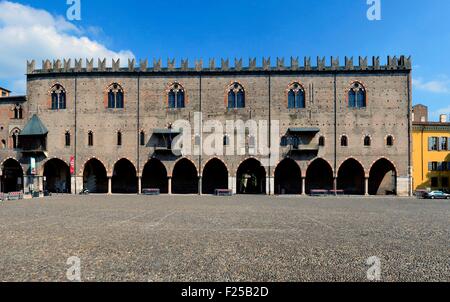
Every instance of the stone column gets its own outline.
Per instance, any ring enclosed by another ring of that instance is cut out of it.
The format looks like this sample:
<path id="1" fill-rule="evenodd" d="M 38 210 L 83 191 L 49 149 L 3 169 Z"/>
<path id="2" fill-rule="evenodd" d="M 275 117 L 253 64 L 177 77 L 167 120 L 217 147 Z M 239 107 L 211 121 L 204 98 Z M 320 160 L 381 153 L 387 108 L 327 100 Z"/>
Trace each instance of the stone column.
<path id="1" fill-rule="evenodd" d="M 168 178 L 168 194 L 171 195 L 172 195 L 172 178 L 170 175 Z"/>
<path id="2" fill-rule="evenodd" d="M 335 192 L 335 194 L 333 195 L 337 196 L 337 187 L 338 189 L 337 182 L 337 177 L 334 177 L 333 180 L 333 189 Z"/>
<path id="3" fill-rule="evenodd" d="M 108 177 L 108 195 L 111 195 L 112 193 L 112 177 Z"/>
<path id="4" fill-rule="evenodd" d="M 44 188 L 44 177 L 42 176 L 35 176 L 38 180 L 38 190 L 39 192 L 43 192 Z"/>
<path id="5" fill-rule="evenodd" d="M 228 185 L 228 189 L 232 191 L 233 194 L 236 194 L 237 193 L 236 186 L 236 178 L 231 176 L 229 178 Z"/>
<path id="6" fill-rule="evenodd" d="M 202 195 L 202 176 L 200 176 L 202 175 L 198 176 L 198 195 Z"/>
<path id="7" fill-rule="evenodd" d="M 273 177 L 269 177 L 267 178 L 266 179 L 266 194 L 269 195 L 274 195 L 275 191 L 274 185 L 275 186 L 274 178 Z"/>
<path id="8" fill-rule="evenodd" d="M 142 178 L 140 175 L 138 178 L 138 194 L 139 196 L 142 192 Z"/>
<path id="9" fill-rule="evenodd" d="M 72 175 L 71 178 L 71 193 L 72 195 L 76 195 L 78 193 L 75 191 L 80 190 L 83 188 L 79 188 L 78 189 L 76 181 L 77 182 L 76 176 Z"/>
<path id="10" fill-rule="evenodd" d="M 369 177 L 366 177 L 365 180 L 365 196 L 369 196 Z"/>
<path id="11" fill-rule="evenodd" d="M 302 185 L 302 195 L 305 196 L 306 196 L 306 177 L 302 177 L 301 179 Z"/>

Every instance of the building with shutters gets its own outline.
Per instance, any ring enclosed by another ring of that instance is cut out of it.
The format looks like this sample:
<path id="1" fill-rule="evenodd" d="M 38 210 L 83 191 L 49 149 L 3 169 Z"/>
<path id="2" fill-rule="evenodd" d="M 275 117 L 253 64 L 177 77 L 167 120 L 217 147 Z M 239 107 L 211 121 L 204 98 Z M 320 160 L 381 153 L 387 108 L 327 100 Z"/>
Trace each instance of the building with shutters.
<path id="1" fill-rule="evenodd" d="M 422 105 L 418 105 L 413 108 L 413 150 L 413 181 L 414 190 L 442 190 L 450 192 L 450 123 L 447 119 L 447 115 L 441 115 L 439 122 L 432 122 L 428 121 L 428 111 L 426 107 Z"/>

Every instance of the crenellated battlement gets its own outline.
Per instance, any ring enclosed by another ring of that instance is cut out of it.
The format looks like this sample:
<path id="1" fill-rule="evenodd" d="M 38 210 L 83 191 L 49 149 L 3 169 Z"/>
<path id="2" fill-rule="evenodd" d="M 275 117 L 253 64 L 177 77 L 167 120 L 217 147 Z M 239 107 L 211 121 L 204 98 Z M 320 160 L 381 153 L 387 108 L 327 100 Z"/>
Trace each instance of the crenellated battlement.
<path id="1" fill-rule="evenodd" d="M 299 57 L 291 57 L 289 65 L 285 64 L 285 58 L 277 58 L 275 64 L 272 64 L 271 58 L 262 58 L 262 65 L 257 65 L 257 58 L 249 58 L 248 65 L 244 66 L 242 58 L 234 58 L 234 67 L 230 66 L 230 59 L 221 59 L 220 68 L 216 63 L 216 59 L 210 59 L 207 65 L 203 63 L 203 59 L 195 60 L 194 65 L 190 65 L 188 59 L 182 59 L 178 67 L 175 59 L 168 58 L 166 66 L 163 66 L 161 59 L 153 59 L 153 63 L 150 68 L 148 59 L 141 59 L 138 65 L 135 59 L 128 59 L 128 63 L 125 67 L 121 65 L 120 59 L 111 59 L 111 65 L 107 65 L 107 59 L 99 59 L 94 67 L 94 59 L 68 59 L 46 60 L 42 61 L 41 69 L 36 69 L 36 60 L 27 61 L 27 74 L 66 73 L 113 72 L 151 72 L 155 73 L 162 72 L 214 72 L 267 71 L 355 71 L 378 70 L 412 70 L 412 61 L 410 57 L 401 56 L 388 57 L 385 65 L 380 64 L 380 57 L 374 55 L 370 65 L 368 57 L 359 57 L 358 65 L 354 65 L 354 57 L 345 57 L 344 62 L 340 62 L 339 57 L 331 57 L 330 61 L 326 61 L 326 57 L 317 57 L 315 67 L 311 63 L 311 57 L 304 57 L 302 64 L 300 64 Z"/>

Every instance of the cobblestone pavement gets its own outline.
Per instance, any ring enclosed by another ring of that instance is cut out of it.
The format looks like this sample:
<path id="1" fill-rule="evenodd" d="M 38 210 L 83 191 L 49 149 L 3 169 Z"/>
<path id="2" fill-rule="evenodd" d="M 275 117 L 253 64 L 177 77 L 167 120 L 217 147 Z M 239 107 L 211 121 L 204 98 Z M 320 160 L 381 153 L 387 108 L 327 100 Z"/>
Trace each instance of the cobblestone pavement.
<path id="1" fill-rule="evenodd" d="M 157 197 L 135 196 L 57 196 L 38 200 L 11 201 L 0 204 L 0 281 L 66 281 L 67 258 L 74 256 L 81 258 L 82 281 L 366 281 L 369 267 L 366 262 L 369 257 L 376 256 L 381 260 L 381 277 L 383 281 L 450 281 L 450 202 L 394 198 L 358 198 L 354 197 L 320 198 L 237 196 L 225 198 L 189 196 L 165 196 Z"/>

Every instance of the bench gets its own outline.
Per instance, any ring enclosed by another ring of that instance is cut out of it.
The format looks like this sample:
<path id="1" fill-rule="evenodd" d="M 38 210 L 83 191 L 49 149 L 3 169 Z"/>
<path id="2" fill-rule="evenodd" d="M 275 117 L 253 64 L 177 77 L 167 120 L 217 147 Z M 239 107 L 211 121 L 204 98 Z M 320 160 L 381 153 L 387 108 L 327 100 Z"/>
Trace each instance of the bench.
<path id="1" fill-rule="evenodd" d="M 150 196 L 156 196 L 160 195 L 160 189 L 143 189 L 142 192 L 143 195 Z"/>
<path id="2" fill-rule="evenodd" d="M 7 200 L 11 200 L 15 201 L 23 199 L 23 193 L 21 192 L 10 192 L 9 194 L 8 192 Z"/>
<path id="3" fill-rule="evenodd" d="M 310 195 L 313 196 L 324 196 L 328 195 L 329 191 L 328 190 L 324 190 L 316 189 L 315 190 L 311 190 Z"/>
<path id="4" fill-rule="evenodd" d="M 330 191 L 330 195 L 344 195 L 345 193 L 345 191 L 343 190 L 330 190 L 329 193 Z"/>
<path id="5" fill-rule="evenodd" d="M 215 195 L 217 196 L 226 197 L 224 196 L 228 197 L 233 195 L 232 190 L 226 189 L 216 189 L 215 191 Z"/>

